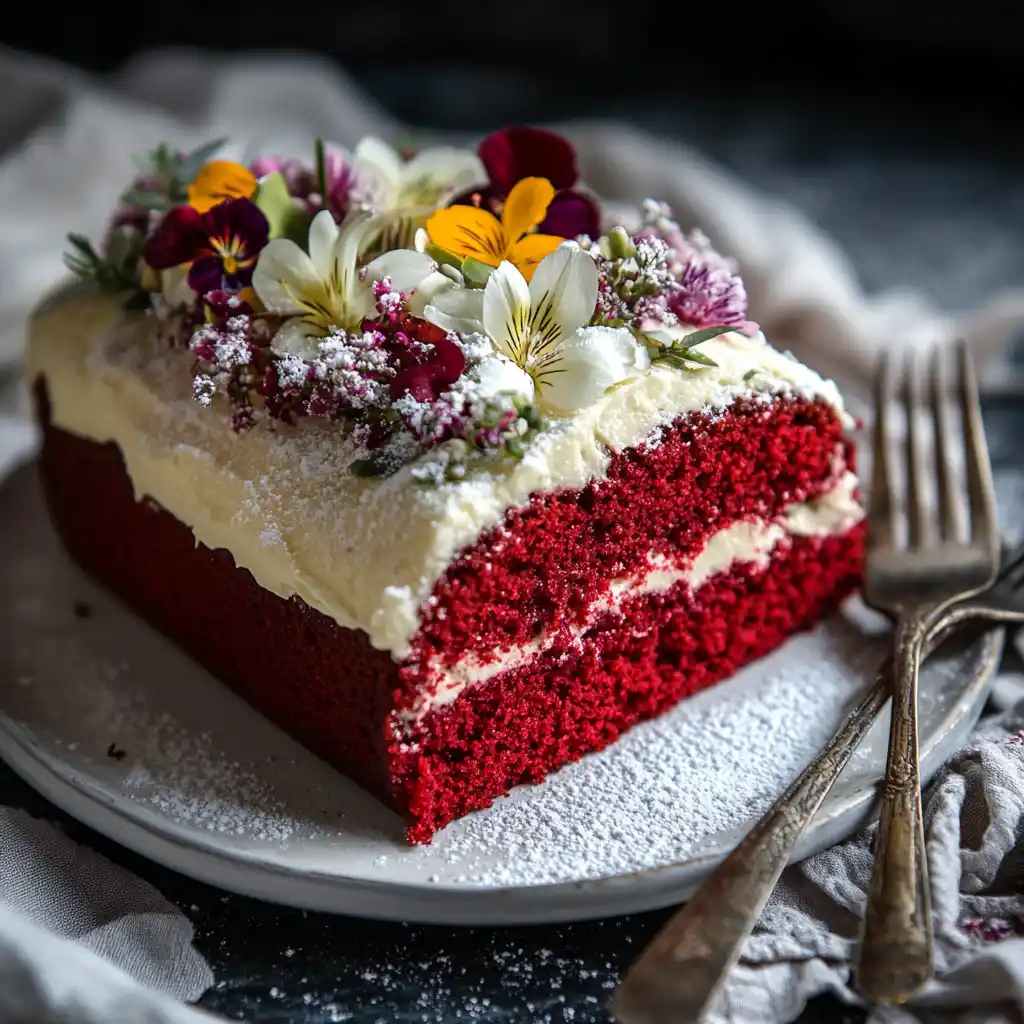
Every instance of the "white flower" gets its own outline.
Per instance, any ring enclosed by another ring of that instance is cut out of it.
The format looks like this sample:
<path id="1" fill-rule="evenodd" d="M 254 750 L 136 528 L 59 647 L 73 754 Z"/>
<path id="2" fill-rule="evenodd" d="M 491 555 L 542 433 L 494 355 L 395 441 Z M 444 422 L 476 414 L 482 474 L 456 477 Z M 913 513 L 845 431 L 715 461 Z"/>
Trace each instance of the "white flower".
<path id="1" fill-rule="evenodd" d="M 391 249 L 412 245 L 417 230 L 422 228 L 431 214 L 459 192 L 487 180 L 487 172 L 475 152 L 449 147 L 435 147 L 424 149 L 405 162 L 390 145 L 371 135 L 363 139 L 356 147 L 351 163 L 355 180 L 355 198 L 381 217 L 381 235 L 376 248 Z"/>
<path id="2" fill-rule="evenodd" d="M 558 350 L 557 360 L 543 380 L 542 394 L 545 402 L 557 409 L 571 411 L 590 404 L 615 385 L 642 375 L 650 365 L 649 353 L 643 345 L 638 344 L 629 329 L 603 326 L 591 326 L 581 329 L 562 343 Z"/>
<path id="3" fill-rule="evenodd" d="M 196 300 L 196 294 L 188 283 L 188 275 L 191 264 L 183 264 L 160 271 L 161 296 L 171 309 L 175 309 L 190 305 Z"/>
<path id="4" fill-rule="evenodd" d="M 455 287 L 439 291 L 425 308 L 425 317 L 445 329 L 469 333 L 482 327 L 498 353 L 505 356 L 533 378 L 542 405 L 569 413 L 596 402 L 608 388 L 642 374 L 650 364 L 648 351 L 624 328 L 588 327 L 597 302 L 598 278 L 594 260 L 574 243 L 565 243 L 539 263 L 529 285 L 516 267 L 504 261 L 488 280 L 483 292 Z"/>
<path id="5" fill-rule="evenodd" d="M 364 318 L 375 313 L 372 283 L 388 276 L 396 290 L 406 292 L 415 287 L 434 267 L 433 261 L 424 254 L 409 250 L 388 252 L 374 260 L 360 273 L 358 266 L 359 253 L 367 237 L 380 226 L 374 218 L 363 215 L 351 217 L 339 228 L 329 211 L 320 211 L 309 227 L 308 254 L 290 239 L 273 239 L 261 252 L 253 274 L 253 287 L 266 309 L 286 318 L 273 339 L 274 350 L 310 358 L 317 352 L 317 340 L 327 335 L 332 327 L 350 331 L 357 330 Z"/>
<path id="6" fill-rule="evenodd" d="M 497 353 L 492 353 L 484 357 L 473 369 L 472 375 L 477 383 L 477 397 L 483 400 L 493 399 L 503 395 L 517 397 L 527 402 L 532 401 L 534 396 L 534 383 L 531 376 L 509 359 Z"/>
<path id="7" fill-rule="evenodd" d="M 483 309 L 484 293 L 483 289 L 466 287 L 460 270 L 449 265 L 441 265 L 421 282 L 409 300 L 409 309 L 412 314 L 426 319 L 445 330 L 465 334 L 485 334 L 483 322 Z"/>

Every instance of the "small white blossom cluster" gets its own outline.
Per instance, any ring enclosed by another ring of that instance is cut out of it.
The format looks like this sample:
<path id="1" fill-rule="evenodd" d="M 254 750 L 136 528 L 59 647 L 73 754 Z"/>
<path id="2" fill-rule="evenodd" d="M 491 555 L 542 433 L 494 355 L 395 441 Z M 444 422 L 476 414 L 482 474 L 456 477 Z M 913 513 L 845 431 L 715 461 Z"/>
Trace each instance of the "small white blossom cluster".
<path id="1" fill-rule="evenodd" d="M 385 408 L 389 402 L 388 385 L 394 374 L 385 346 L 385 338 L 378 330 L 350 334 L 340 329 L 335 329 L 319 343 L 317 356 L 306 365 L 314 379 L 332 389 L 339 404 L 357 410 Z"/>

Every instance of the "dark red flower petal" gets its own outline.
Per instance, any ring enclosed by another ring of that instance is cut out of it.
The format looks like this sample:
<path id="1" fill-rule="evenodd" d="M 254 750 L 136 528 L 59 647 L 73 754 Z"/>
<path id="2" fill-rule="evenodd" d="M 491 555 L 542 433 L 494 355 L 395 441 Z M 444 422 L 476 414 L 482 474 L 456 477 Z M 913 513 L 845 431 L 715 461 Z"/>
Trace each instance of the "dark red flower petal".
<path id="1" fill-rule="evenodd" d="M 417 341 L 429 343 L 435 345 L 439 342 L 447 339 L 447 331 L 436 325 L 426 321 L 420 321 L 415 323 L 415 329 L 414 336 Z"/>
<path id="2" fill-rule="evenodd" d="M 432 401 L 440 391 L 435 391 L 437 383 L 437 370 L 432 364 L 424 364 L 411 367 L 400 371 L 389 385 L 389 394 L 393 401 L 410 394 L 416 401 L 423 402 Z"/>
<path id="3" fill-rule="evenodd" d="M 224 275 L 221 259 L 215 255 L 207 253 L 194 261 L 190 267 L 187 280 L 190 288 L 200 295 L 222 288 Z"/>
<path id="4" fill-rule="evenodd" d="M 502 194 L 507 194 L 516 183 L 526 177 L 536 176 L 548 179 L 556 190 L 571 188 L 578 179 L 575 151 L 571 144 L 559 134 L 523 125 L 506 128 L 492 134 L 483 140 L 478 147 L 478 154 L 488 173 L 490 182 Z"/>
<path id="5" fill-rule="evenodd" d="M 434 342 L 430 357 L 429 364 L 437 368 L 438 381 L 446 385 L 454 384 L 465 370 L 466 362 L 464 354 L 460 347 L 445 337 Z"/>
<path id="6" fill-rule="evenodd" d="M 208 237 L 200 214 L 192 206 L 182 205 L 173 208 L 166 213 L 154 232 L 146 242 L 143 249 L 143 258 L 148 265 L 157 270 L 167 269 L 192 260 L 206 246 Z"/>
<path id="7" fill-rule="evenodd" d="M 389 385 L 389 394 L 393 400 L 409 395 L 419 402 L 433 401 L 458 380 L 464 371 L 466 363 L 464 354 L 458 345 L 443 337 L 434 342 L 426 362 L 401 369 Z"/>
<path id="8" fill-rule="evenodd" d="M 205 294 L 205 301 L 212 315 L 216 321 L 221 322 L 232 317 L 246 315 L 252 315 L 253 309 L 249 304 L 227 290 L 217 289 Z"/>
<path id="9" fill-rule="evenodd" d="M 227 240 L 235 236 L 243 242 L 246 255 L 252 257 L 266 245 L 269 234 L 269 224 L 266 217 L 256 204 L 245 198 L 224 200 L 202 215 L 202 222 L 208 237 Z"/>
<path id="10" fill-rule="evenodd" d="M 538 229 L 543 233 L 571 239 L 584 233 L 594 239 L 600 236 L 600 214 L 596 201 L 582 192 L 567 190 L 556 195 L 549 206 L 546 217 Z"/>

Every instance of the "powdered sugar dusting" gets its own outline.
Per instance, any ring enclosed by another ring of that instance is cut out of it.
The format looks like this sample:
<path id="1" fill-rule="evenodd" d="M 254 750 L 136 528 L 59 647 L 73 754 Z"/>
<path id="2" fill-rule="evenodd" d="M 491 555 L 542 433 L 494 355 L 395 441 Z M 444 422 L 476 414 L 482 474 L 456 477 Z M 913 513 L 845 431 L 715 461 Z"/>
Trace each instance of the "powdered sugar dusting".
<path id="1" fill-rule="evenodd" d="M 692 699 L 660 719 L 638 727 L 607 751 L 562 769 L 541 786 L 521 790 L 488 810 L 444 831 L 436 842 L 444 858 L 456 867 L 456 881 L 479 885 L 524 885 L 604 877 L 670 864 L 687 858 L 713 835 L 727 833 L 760 813 L 830 735 L 846 703 L 878 662 L 878 650 L 852 627 L 839 622 L 812 635 L 800 637 L 754 670 L 760 678 L 756 690 L 738 687 Z"/>

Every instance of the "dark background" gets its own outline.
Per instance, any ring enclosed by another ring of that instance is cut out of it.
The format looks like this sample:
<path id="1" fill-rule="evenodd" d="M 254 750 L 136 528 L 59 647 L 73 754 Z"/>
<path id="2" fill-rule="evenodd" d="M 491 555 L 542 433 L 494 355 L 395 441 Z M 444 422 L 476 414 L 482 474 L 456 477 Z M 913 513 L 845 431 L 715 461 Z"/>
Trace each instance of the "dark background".
<path id="1" fill-rule="evenodd" d="M 18 16 L 5 19 L 3 41 L 14 47 L 45 53 L 99 71 L 111 71 L 134 52 L 156 46 L 186 45 L 225 50 L 273 48 L 315 49 L 336 58 L 362 78 L 422 71 L 438 66 L 506 76 L 509 83 L 525 71 L 535 86 L 517 98 L 529 105 L 542 92 L 545 104 L 523 114 L 550 117 L 553 105 L 562 113 L 600 113 L 610 96 L 643 98 L 654 89 L 685 103 L 685 93 L 698 83 L 704 93 L 785 85 L 812 90 L 853 90 L 882 104 L 908 94 L 928 104 L 972 104 L 979 118 L 996 109 L 1013 108 L 1012 88 L 1020 79 L 1019 41 L 1024 35 L 1024 6 L 1011 0 L 795 0 L 770 3 L 635 3 L 577 0 L 523 0 L 516 4 L 481 0 L 378 3 L 310 0 L 298 6 L 257 0 L 226 4 L 188 2 L 114 5 L 19 5 Z M 407 90 L 396 112 L 414 121 L 445 121 L 445 111 L 431 108 L 430 87 Z"/>
<path id="2" fill-rule="evenodd" d="M 613 115 L 696 145 L 751 182 L 794 201 L 841 241 L 868 289 L 906 283 L 949 306 L 972 306 L 1000 285 L 1019 284 L 1024 268 L 1024 179 L 1020 90 L 1024 5 L 1011 1 L 825 0 L 748 5 L 693 1 L 674 5 L 587 2 L 343 3 L 263 4 L 250 0 L 246 4 L 154 3 L 128 8 L 22 6 L 3 28 L 2 42 L 107 73 L 146 48 L 179 44 L 223 51 L 313 48 L 335 59 L 400 118 L 422 127 L 485 130 L 510 122 Z M 49 808 L 0 764 L 0 799 L 64 822 L 64 828 L 150 879 L 198 923 L 198 942 L 217 972 L 218 984 L 202 1001 L 210 1009 L 236 1018 L 278 1024 L 318 1024 L 329 1021 L 603 1021 L 604 1002 L 619 975 L 668 915 L 664 912 L 561 928 L 467 929 L 408 927 L 291 911 L 216 892 L 125 853 Z M 801 1019 L 807 1023 L 858 1020 L 861 1015 L 823 997 Z"/>

